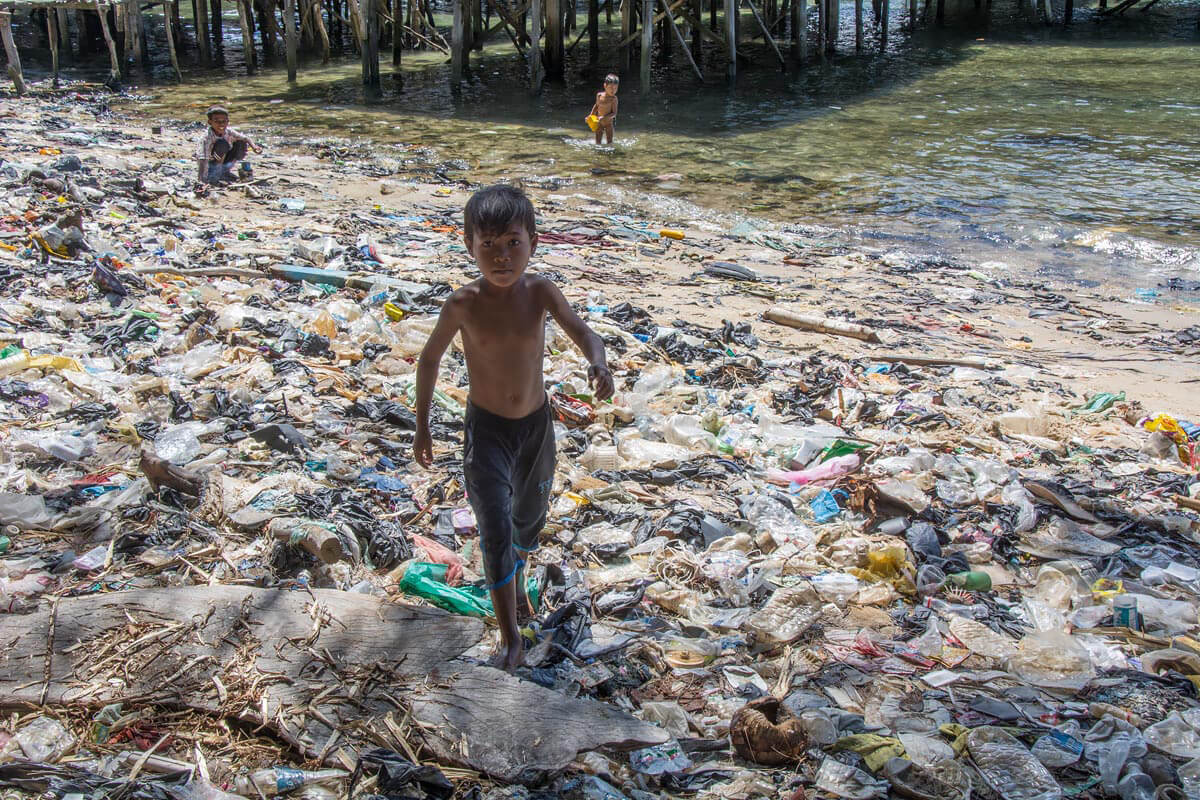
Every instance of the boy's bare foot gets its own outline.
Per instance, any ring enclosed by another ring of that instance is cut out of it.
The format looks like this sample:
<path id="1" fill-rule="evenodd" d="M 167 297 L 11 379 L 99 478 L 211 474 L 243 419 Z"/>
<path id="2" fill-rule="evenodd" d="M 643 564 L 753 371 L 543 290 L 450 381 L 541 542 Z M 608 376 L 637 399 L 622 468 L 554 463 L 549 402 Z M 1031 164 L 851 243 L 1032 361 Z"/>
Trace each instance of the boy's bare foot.
<path id="1" fill-rule="evenodd" d="M 516 669 L 524 664 L 524 646 L 522 640 L 519 636 L 516 642 L 508 646 L 502 645 L 491 660 L 492 665 L 507 672 L 511 673 Z"/>

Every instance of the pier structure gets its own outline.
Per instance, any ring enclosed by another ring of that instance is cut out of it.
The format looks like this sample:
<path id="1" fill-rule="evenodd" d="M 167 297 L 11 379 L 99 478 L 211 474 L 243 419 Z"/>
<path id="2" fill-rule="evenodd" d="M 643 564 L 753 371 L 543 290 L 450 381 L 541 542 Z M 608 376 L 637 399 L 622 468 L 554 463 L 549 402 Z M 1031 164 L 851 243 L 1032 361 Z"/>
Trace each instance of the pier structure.
<path id="1" fill-rule="evenodd" d="M 303 60 L 329 62 L 334 45 L 347 45 L 361 56 L 363 85 L 379 90 L 381 47 L 390 49 L 392 65 L 400 66 L 404 51 L 431 50 L 444 54 L 451 66 L 451 81 L 460 82 L 470 68 L 471 57 L 490 40 L 505 37 L 528 64 L 529 84 L 536 92 L 545 80 L 562 76 L 567 56 L 587 37 L 589 64 L 598 65 L 603 55 L 625 75 L 636 65 L 643 87 L 649 86 L 653 59 L 672 57 L 676 47 L 698 81 L 712 80 L 720 74 L 735 77 L 740 65 L 766 60 L 782 69 L 832 57 L 839 40 L 840 0 L 450 0 L 450 30 L 439 29 L 431 0 L 0 0 L 0 35 L 6 55 L 8 73 L 19 93 L 26 87 L 12 28 L 13 14 L 26 15 L 44 31 L 56 84 L 61 57 L 91 57 L 99 50 L 108 54 L 110 84 L 149 68 L 148 15 L 162 15 L 167 51 L 175 76 L 183 80 L 178 54 L 191 51 L 203 67 L 224 62 L 227 41 L 240 36 L 247 73 L 279 63 L 281 53 L 292 82 Z M 864 0 L 854 0 L 854 53 L 883 52 L 888 46 L 890 0 L 870 0 L 870 21 L 864 18 Z M 904 26 L 944 25 L 946 0 L 908 0 Z M 1070 24 L 1075 0 L 1066 0 L 1057 19 L 1050 0 L 1018 0 L 1032 19 Z M 600 15 L 608 27 L 620 29 L 615 53 L 601 53 Z M 1112 8 L 1100 0 L 1100 13 L 1121 15 L 1140 2 L 1153 4 L 1159 0 L 1118 0 Z M 237 9 L 237 30 L 225 31 L 223 2 L 232 2 Z M 190 2 L 190 19 L 181 19 L 179 3 Z M 577 25 L 586 11 L 586 26 Z"/>

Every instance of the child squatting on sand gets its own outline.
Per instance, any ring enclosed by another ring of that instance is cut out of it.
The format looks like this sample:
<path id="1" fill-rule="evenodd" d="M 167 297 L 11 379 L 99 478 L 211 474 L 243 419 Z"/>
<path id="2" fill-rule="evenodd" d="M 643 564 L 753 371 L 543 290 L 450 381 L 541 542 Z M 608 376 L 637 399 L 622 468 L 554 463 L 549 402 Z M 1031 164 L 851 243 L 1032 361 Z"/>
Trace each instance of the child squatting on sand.
<path id="1" fill-rule="evenodd" d="M 252 171 L 245 161 L 248 149 L 260 154 L 263 149 L 248 137 L 229 126 L 229 112 L 221 106 L 214 106 L 207 111 L 208 126 L 204 136 L 198 144 L 195 156 L 198 168 L 198 181 L 203 184 L 217 185 L 235 182 L 234 167 L 239 165 L 239 177 L 247 178 L 252 177 Z"/>
<path id="2" fill-rule="evenodd" d="M 418 361 L 414 458 L 427 468 L 434 460 L 428 415 L 442 356 L 456 333 L 461 333 L 469 378 L 463 457 L 466 487 L 477 522 L 484 569 L 502 640 L 497 664 L 509 671 L 522 663 L 523 651 L 517 622 L 533 615 L 525 589 L 524 568 L 528 554 L 535 549 L 546 519 L 556 457 L 552 415 L 544 385 L 545 320 L 548 312 L 580 349 L 590 365 L 587 373 L 597 399 L 607 399 L 613 395 L 613 380 L 607 366 L 603 342 L 570 307 L 560 290 L 547 278 L 525 272 L 538 242 L 533 205 L 520 189 L 497 184 L 477 191 L 466 204 L 464 242 L 483 276 L 453 293 L 447 300 Z"/>

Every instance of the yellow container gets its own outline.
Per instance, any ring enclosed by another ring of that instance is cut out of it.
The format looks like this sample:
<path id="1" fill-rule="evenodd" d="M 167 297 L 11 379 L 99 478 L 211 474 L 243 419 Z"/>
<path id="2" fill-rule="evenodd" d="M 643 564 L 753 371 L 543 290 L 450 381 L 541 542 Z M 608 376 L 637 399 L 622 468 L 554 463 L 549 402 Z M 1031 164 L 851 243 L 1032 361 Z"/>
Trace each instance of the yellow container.
<path id="1" fill-rule="evenodd" d="M 659 233 L 660 237 L 673 239 L 676 240 L 681 240 L 685 238 L 684 232 L 670 229 L 662 229 Z"/>
<path id="2" fill-rule="evenodd" d="M 389 302 L 384 304 L 384 311 L 389 320 L 396 321 L 400 321 L 404 316 L 404 311 L 393 303 Z"/>
<path id="3" fill-rule="evenodd" d="M 599 126 L 599 120 L 598 116 L 593 114 L 594 115 L 589 115 L 585 118 L 585 122 L 592 131 L 595 132 Z"/>

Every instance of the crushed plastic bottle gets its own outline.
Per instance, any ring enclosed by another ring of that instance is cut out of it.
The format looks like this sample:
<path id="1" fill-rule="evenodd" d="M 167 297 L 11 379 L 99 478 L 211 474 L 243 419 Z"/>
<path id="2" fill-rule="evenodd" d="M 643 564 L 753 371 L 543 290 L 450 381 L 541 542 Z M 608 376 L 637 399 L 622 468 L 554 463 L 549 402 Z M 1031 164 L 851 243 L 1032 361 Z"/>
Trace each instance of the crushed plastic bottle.
<path id="1" fill-rule="evenodd" d="M 995 793 L 1007 800 L 1061 800 L 1062 790 L 1058 782 L 1021 742 L 1002 729 L 991 726 L 981 726 L 970 731 L 967 736 L 967 748 L 981 775 Z"/>
<path id="2" fill-rule="evenodd" d="M 1048 768 L 1059 769 L 1075 763 L 1082 757 L 1084 747 L 1080 725 L 1072 720 L 1057 727 L 1037 740 L 1031 749 L 1034 756 Z"/>

